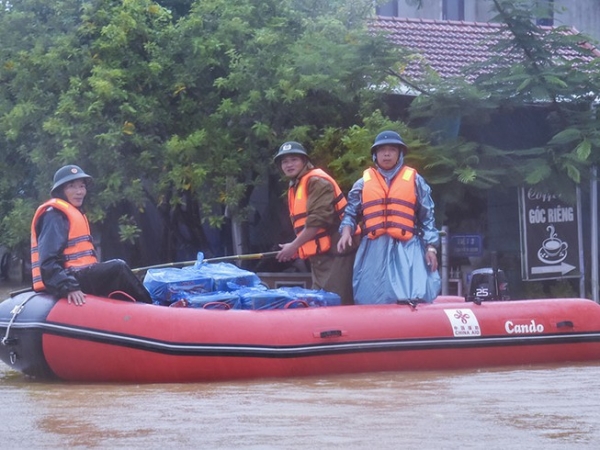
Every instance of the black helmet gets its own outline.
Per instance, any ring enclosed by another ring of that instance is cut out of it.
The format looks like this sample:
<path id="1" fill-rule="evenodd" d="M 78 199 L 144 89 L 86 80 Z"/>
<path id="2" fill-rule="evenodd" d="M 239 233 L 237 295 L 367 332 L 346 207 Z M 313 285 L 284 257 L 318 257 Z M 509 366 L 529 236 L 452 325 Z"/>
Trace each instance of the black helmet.
<path id="1" fill-rule="evenodd" d="M 92 177 L 86 174 L 79 166 L 73 165 L 68 165 L 62 167 L 55 173 L 53 181 L 53 186 L 51 190 L 51 195 L 53 195 L 56 189 L 57 189 L 66 183 L 77 179 L 81 179 L 92 180 Z"/>
<path id="2" fill-rule="evenodd" d="M 409 150 L 406 145 L 402 140 L 399 134 L 393 131 L 388 131 L 381 132 L 377 135 L 373 144 L 371 148 L 371 153 L 373 156 L 376 150 L 379 146 L 387 144 L 391 144 L 398 145 L 401 151 L 405 153 Z"/>
<path id="3" fill-rule="evenodd" d="M 308 159 L 310 159 L 307 152 L 304 147 L 300 143 L 293 141 L 288 141 L 281 145 L 278 152 L 273 160 L 275 164 L 279 164 L 281 160 L 284 156 L 293 154 L 305 156 Z"/>

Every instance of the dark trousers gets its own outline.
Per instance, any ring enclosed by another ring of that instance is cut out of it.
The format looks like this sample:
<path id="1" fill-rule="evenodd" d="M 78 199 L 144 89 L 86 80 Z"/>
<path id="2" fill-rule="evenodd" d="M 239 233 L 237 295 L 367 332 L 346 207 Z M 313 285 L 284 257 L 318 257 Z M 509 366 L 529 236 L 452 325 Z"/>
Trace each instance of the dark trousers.
<path id="1" fill-rule="evenodd" d="M 142 283 L 123 260 L 115 259 L 96 264 L 80 270 L 72 271 L 73 276 L 77 279 L 83 292 L 87 294 L 106 297 L 110 294 L 116 291 L 121 291 L 128 294 L 140 302 L 148 303 L 152 303 L 151 296 Z"/>

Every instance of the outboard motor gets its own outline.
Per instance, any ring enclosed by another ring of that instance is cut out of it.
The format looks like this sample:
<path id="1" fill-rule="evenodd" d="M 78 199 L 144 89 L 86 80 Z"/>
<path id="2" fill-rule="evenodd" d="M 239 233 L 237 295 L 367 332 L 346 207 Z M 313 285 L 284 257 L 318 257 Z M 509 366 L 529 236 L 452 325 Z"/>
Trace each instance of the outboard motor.
<path id="1" fill-rule="evenodd" d="M 483 268 L 472 271 L 466 297 L 466 301 L 472 301 L 479 304 L 483 301 L 496 301 L 509 300 L 510 298 L 506 276 L 502 270 L 495 270 L 491 268 Z"/>

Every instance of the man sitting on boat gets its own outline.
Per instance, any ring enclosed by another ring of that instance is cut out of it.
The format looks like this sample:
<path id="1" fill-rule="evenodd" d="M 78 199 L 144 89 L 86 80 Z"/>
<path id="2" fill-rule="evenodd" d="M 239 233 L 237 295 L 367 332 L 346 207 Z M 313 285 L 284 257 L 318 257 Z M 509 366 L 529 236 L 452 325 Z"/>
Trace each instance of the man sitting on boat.
<path id="1" fill-rule="evenodd" d="M 69 302 L 81 307 L 85 302 L 85 294 L 108 297 L 111 293 L 120 291 L 138 301 L 152 303 L 149 293 L 123 260 L 117 259 L 104 262 L 98 262 L 87 218 L 81 209 L 87 193 L 88 183 L 93 179 L 76 165 L 68 165 L 61 168 L 55 173 L 51 193 L 52 198 L 38 207 L 32 221 L 31 230 L 31 249 L 33 289 L 37 292 L 46 291 L 60 298 L 66 297 Z"/>

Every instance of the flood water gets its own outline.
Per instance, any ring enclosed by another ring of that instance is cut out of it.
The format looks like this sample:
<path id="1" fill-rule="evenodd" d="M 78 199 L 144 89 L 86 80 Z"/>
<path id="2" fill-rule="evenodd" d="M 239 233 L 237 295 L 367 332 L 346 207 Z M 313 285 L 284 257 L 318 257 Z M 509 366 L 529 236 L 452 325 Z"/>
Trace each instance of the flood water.
<path id="1" fill-rule="evenodd" d="M 0 362 L 0 449 L 98 448 L 103 449 L 172 449 L 191 448 L 214 449 L 423 449 L 597 449 L 600 442 L 600 363 L 535 366 L 442 372 L 385 373 L 289 379 L 183 384 L 86 384 L 37 382 L 29 379 Z"/>
<path id="2" fill-rule="evenodd" d="M 2 449 L 110 448 L 296 449 L 502 449 L 518 447 L 522 449 L 596 449 L 600 440 L 600 364 L 526 367 L 454 372 L 386 373 L 297 379 L 187 384 L 80 384 L 33 382 L 0 362 L 0 440 Z"/>

